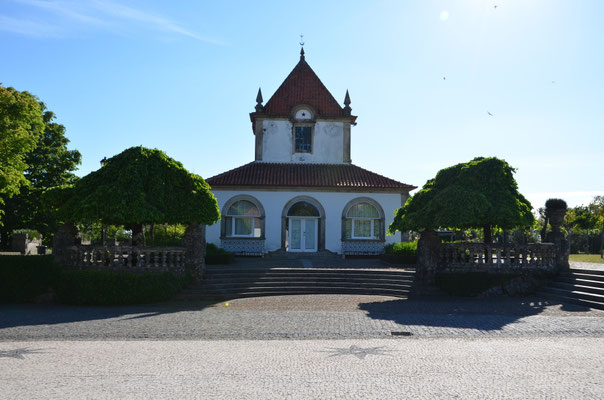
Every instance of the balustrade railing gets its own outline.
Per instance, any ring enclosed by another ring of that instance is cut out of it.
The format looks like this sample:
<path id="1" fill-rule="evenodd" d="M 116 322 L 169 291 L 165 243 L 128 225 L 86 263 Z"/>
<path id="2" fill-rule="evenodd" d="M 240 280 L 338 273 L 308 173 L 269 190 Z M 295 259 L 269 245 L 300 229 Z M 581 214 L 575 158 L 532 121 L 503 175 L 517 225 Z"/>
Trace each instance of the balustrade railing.
<path id="1" fill-rule="evenodd" d="M 493 244 L 489 245 L 480 243 L 447 243 L 442 246 L 440 261 L 441 266 L 446 269 L 485 270 L 491 270 L 495 269 L 504 270 L 529 269 L 550 269 L 555 268 L 556 258 L 555 246 L 553 243 L 527 244 L 522 245 L 514 244 L 505 245 Z"/>
<path id="2" fill-rule="evenodd" d="M 185 248 L 181 247 L 126 246 L 77 245 L 70 248 L 70 263 L 72 267 L 83 269 L 106 269 L 139 272 L 156 272 L 167 271 L 177 273 L 185 273 Z"/>

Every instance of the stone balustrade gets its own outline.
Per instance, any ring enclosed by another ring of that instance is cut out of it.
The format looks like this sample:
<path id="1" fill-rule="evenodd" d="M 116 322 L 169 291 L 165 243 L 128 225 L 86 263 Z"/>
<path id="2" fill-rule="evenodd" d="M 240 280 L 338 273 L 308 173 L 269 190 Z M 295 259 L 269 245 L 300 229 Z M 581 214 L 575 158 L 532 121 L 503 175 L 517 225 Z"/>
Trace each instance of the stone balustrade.
<path id="1" fill-rule="evenodd" d="M 186 248 L 182 247 L 125 246 L 77 245 L 69 247 L 68 266 L 80 269 L 101 269 L 125 271 L 140 272 L 162 272 L 166 271 L 179 274 L 183 274 L 186 269 L 185 256 Z"/>
<path id="2" fill-rule="evenodd" d="M 449 243 L 442 245 L 439 258 L 440 270 L 451 272 L 485 271 L 500 272 L 511 272 L 521 270 L 537 270 L 552 271 L 556 269 L 556 246 L 552 243 L 530 244 L 510 244 L 506 245 L 475 243 Z"/>

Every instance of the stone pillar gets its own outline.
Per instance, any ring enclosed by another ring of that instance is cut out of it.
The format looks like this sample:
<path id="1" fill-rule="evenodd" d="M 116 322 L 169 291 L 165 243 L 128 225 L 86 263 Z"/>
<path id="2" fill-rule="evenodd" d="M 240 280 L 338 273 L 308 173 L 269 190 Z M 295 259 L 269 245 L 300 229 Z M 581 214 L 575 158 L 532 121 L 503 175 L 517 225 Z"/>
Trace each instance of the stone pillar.
<path id="1" fill-rule="evenodd" d="M 185 247 L 185 267 L 192 272 L 196 280 L 200 280 L 202 279 L 205 266 L 205 251 L 206 245 L 205 232 L 206 226 L 194 223 L 187 226 L 185 233 L 182 239 L 182 246 Z"/>
<path id="2" fill-rule="evenodd" d="M 552 231 L 547 234 L 545 242 L 554 243 L 556 248 L 556 266 L 558 270 L 562 270 L 569 269 L 569 256 L 570 250 L 568 241 L 561 230 L 561 226 L 563 222 L 566 211 L 566 209 L 553 209 L 555 210 L 546 209 L 546 213 L 549 219 L 549 222 L 552 227 Z"/>
<path id="3" fill-rule="evenodd" d="M 61 265 L 67 266 L 71 265 L 73 261 L 70 256 L 69 250 L 80 242 L 77 229 L 73 222 L 68 221 L 61 225 L 54 236 L 53 241 L 52 252 L 55 262 Z"/>
<path id="4" fill-rule="evenodd" d="M 417 282 L 420 287 L 427 287 L 435 285 L 435 277 L 440 261 L 442 243 L 436 231 L 432 230 L 426 230 L 421 233 L 418 243 L 417 258 Z"/>

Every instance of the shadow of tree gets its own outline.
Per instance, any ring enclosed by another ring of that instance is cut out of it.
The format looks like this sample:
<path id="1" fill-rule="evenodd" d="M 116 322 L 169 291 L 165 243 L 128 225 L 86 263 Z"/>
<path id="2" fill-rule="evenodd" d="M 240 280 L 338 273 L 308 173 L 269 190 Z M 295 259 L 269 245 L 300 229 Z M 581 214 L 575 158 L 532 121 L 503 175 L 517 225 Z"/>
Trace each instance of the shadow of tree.
<path id="1" fill-rule="evenodd" d="M 0 329 L 23 326 L 50 325 L 108 319 L 123 317 L 122 320 L 128 320 L 141 319 L 182 312 L 202 310 L 221 302 L 217 301 L 197 301 L 193 302 L 170 302 L 146 305 L 128 306 L 75 306 L 53 305 L 31 305 L 27 304 L 17 305 L 0 305 Z"/>
<path id="2" fill-rule="evenodd" d="M 444 327 L 491 331 L 500 330 L 505 326 L 526 317 L 544 313 L 550 307 L 560 306 L 560 312 L 588 312 L 589 308 L 577 305 L 566 304 L 535 297 L 509 298 L 489 298 L 485 299 L 471 298 L 460 298 L 440 296 L 435 298 L 393 300 L 389 301 L 361 303 L 358 308 L 366 312 L 368 317 L 378 320 L 389 320 L 401 325 Z"/>

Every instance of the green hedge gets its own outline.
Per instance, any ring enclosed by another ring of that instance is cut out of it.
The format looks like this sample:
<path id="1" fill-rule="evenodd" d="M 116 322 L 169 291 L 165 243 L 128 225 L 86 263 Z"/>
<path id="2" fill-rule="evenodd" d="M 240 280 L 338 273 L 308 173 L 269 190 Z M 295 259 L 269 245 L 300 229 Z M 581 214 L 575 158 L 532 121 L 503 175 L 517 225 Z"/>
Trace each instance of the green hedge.
<path id="1" fill-rule="evenodd" d="M 119 273 L 108 271 L 82 270 L 64 270 L 61 274 L 61 278 L 56 287 L 58 301 L 64 304 L 81 305 L 119 305 L 149 303 L 169 300 L 177 294 L 188 284 L 193 280 L 190 276 L 176 276 L 170 273 L 152 274 Z"/>
<path id="2" fill-rule="evenodd" d="M 205 258 L 206 264 L 211 265 L 215 265 L 230 264 L 235 261 L 235 254 L 228 252 L 222 248 L 220 248 L 215 245 L 209 242 L 206 246 L 206 254 Z"/>
<path id="3" fill-rule="evenodd" d="M 415 256 L 417 253 L 417 240 L 412 242 L 404 242 L 386 245 L 384 249 L 385 254 L 391 254 L 411 256 Z"/>
<path id="4" fill-rule="evenodd" d="M 53 262 L 52 256 L 9 256 L 1 255 L 0 260 L 0 303 L 23 303 L 35 301 L 36 297 L 51 290 L 55 292 L 58 301 L 63 304 L 82 305 L 119 305 L 147 303 L 168 300 L 173 297 L 192 281 L 192 276 L 177 276 L 169 273 L 155 274 L 148 273 L 144 274 L 122 273 L 107 271 L 85 270 L 70 270 L 64 269 Z"/>
<path id="5" fill-rule="evenodd" d="M 450 295 L 457 296 L 471 297 L 476 296 L 493 287 L 501 285 L 519 276 L 515 274 L 499 274 L 483 272 L 468 272 L 466 273 L 437 273 L 435 277 L 435 282 L 438 287 Z"/>
<path id="6" fill-rule="evenodd" d="M 52 256 L 40 256 L 0 255 L 0 303 L 20 303 L 33 301 L 36 297 L 48 291 L 54 284 L 61 270 L 62 269 L 53 262 Z"/>

